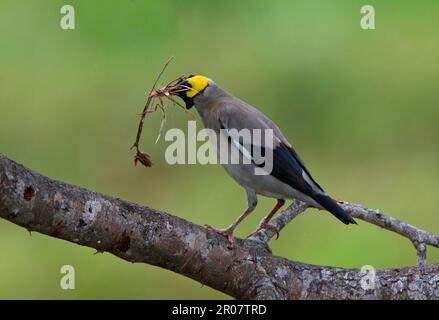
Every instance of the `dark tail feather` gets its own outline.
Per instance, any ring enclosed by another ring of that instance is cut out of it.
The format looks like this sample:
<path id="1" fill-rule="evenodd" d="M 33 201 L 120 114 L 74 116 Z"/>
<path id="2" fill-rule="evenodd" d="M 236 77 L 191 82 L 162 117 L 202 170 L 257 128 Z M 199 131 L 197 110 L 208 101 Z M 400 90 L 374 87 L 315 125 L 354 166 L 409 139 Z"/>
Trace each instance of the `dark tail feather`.
<path id="1" fill-rule="evenodd" d="M 313 197 L 315 201 L 323 207 L 323 208 L 331 213 L 342 222 L 345 224 L 357 224 L 355 220 L 337 204 L 337 202 L 327 195 L 322 193 L 317 195 Z"/>

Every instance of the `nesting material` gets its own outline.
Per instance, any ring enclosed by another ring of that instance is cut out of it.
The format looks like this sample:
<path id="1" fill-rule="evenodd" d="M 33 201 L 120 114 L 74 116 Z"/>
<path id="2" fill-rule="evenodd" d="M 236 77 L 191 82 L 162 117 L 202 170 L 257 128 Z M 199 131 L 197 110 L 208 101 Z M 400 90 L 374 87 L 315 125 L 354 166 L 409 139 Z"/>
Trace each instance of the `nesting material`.
<path id="1" fill-rule="evenodd" d="M 169 102 L 173 105 L 176 105 L 180 107 L 186 112 L 188 112 L 184 106 L 173 98 L 181 91 L 188 89 L 185 85 L 177 85 L 177 83 L 184 78 L 180 77 L 170 82 L 166 85 L 156 89 L 157 84 L 162 75 L 172 59 L 171 57 L 166 63 L 157 77 L 152 87 L 147 96 L 147 100 L 142 112 L 140 115 L 140 119 L 134 144 L 132 145 L 131 149 L 135 148 L 136 152 L 134 159 L 135 166 L 139 162 L 146 167 L 150 167 L 152 164 L 151 158 L 147 153 L 140 151 L 139 145 L 142 133 L 145 118 L 148 113 L 152 113 L 158 111 L 162 112 L 162 116 L 159 131 L 155 143 L 157 143 L 163 131 L 166 120 L 166 113 L 168 109 L 168 105 L 164 102 Z"/>

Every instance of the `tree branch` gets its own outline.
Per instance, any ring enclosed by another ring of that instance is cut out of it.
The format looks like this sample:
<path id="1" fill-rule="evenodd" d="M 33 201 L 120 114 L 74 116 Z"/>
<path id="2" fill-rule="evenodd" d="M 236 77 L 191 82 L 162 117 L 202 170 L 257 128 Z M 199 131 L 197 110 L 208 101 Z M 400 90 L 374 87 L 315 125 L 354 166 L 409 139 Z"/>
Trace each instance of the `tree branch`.
<path id="1" fill-rule="evenodd" d="M 416 250 L 418 258 L 418 267 L 426 267 L 427 263 L 426 246 L 429 245 L 439 248 L 439 237 L 422 230 L 404 222 L 383 214 L 376 210 L 365 208 L 360 205 L 346 202 L 340 202 L 341 206 L 354 217 L 396 233 L 411 240 Z M 308 207 L 304 202 L 295 201 L 286 209 L 277 216 L 271 223 L 279 231 L 285 227 L 290 221 L 306 210 Z M 250 238 L 254 240 L 267 243 L 276 233 L 275 229 L 263 229 Z"/>
<path id="2" fill-rule="evenodd" d="M 50 179 L 28 169 L 0 155 L 0 217 L 31 230 L 110 253 L 128 261 L 152 264 L 179 273 L 239 299 L 439 299 L 439 265 L 433 265 L 422 268 L 413 267 L 379 270 L 374 273 L 352 269 L 310 265 L 287 260 L 273 255 L 265 242 L 238 239 L 234 250 L 228 250 L 226 240 L 208 231 L 204 228 L 172 215 Z M 290 207 L 290 216 L 285 217 L 285 212 L 275 220 L 285 224 L 304 209 L 300 202 Z M 416 241 L 426 244 L 437 241 L 421 231 Z M 403 229 L 392 230 L 406 236 L 417 229 L 405 224 Z M 350 205 L 358 218 L 368 210 Z"/>

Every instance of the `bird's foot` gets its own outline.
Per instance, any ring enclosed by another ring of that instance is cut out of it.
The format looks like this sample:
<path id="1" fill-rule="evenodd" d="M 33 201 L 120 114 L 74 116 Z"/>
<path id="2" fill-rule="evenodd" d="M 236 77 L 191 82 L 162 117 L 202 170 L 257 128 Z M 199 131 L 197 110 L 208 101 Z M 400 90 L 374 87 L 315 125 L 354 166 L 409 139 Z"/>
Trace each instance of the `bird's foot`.
<path id="1" fill-rule="evenodd" d="M 279 232 L 278 228 L 272 225 L 267 222 L 263 223 L 261 223 L 255 231 L 247 236 L 247 238 L 249 238 L 255 236 L 260 230 L 265 229 L 270 229 L 276 233 L 276 241 L 279 237 Z"/>
<path id="2" fill-rule="evenodd" d="M 205 227 L 205 228 L 214 233 L 220 236 L 227 238 L 228 242 L 229 242 L 228 247 L 230 249 L 234 249 L 235 247 L 235 239 L 233 235 L 234 228 L 218 229 L 210 225 L 206 224 Z"/>

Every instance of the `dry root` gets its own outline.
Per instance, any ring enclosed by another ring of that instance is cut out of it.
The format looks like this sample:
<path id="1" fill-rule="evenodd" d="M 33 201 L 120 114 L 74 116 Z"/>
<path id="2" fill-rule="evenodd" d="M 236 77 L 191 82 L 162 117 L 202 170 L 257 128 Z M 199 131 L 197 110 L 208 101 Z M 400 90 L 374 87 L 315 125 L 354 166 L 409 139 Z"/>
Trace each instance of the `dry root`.
<path id="1" fill-rule="evenodd" d="M 166 63 L 156 79 L 147 97 L 147 101 L 141 114 L 135 141 L 131 148 L 131 149 L 136 148 L 136 153 L 134 157 L 134 163 L 136 166 L 138 161 L 146 167 L 151 167 L 152 162 L 148 154 L 140 151 L 139 146 L 141 136 L 146 115 L 146 114 L 154 112 L 158 110 L 162 111 L 162 117 L 158 134 L 155 144 L 157 143 L 163 130 L 166 120 L 167 107 L 163 98 L 164 97 L 171 103 L 180 107 L 187 112 L 186 108 L 175 100 L 173 96 L 177 95 L 180 92 L 188 88 L 184 86 L 177 86 L 177 84 L 182 78 L 181 76 L 156 90 L 156 86 L 160 78 L 172 59 L 171 57 Z M 154 99 L 156 103 L 153 108 L 149 108 Z"/>

